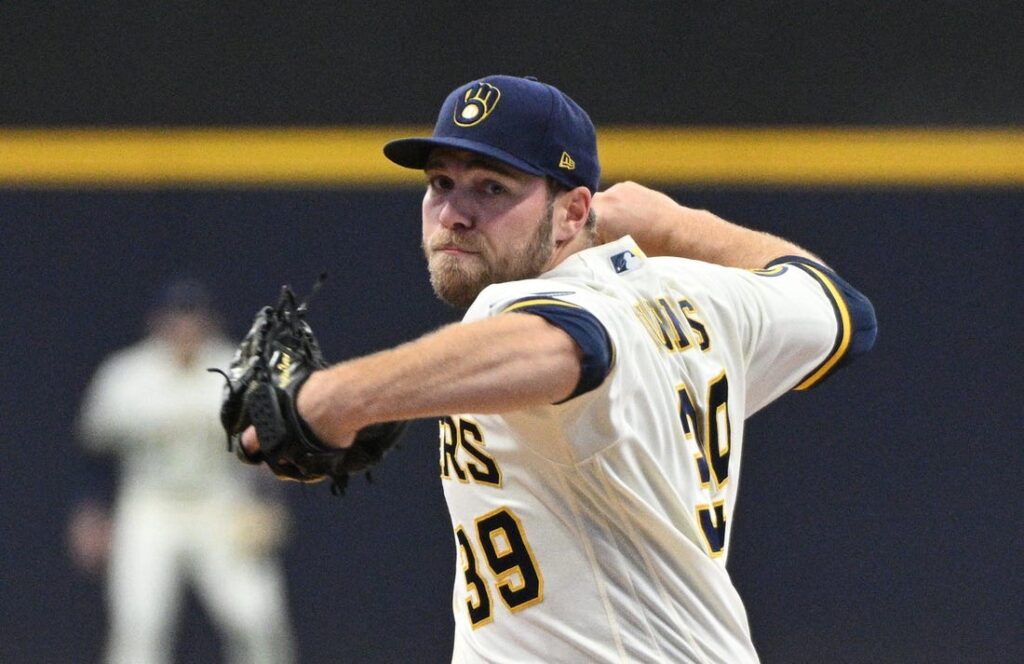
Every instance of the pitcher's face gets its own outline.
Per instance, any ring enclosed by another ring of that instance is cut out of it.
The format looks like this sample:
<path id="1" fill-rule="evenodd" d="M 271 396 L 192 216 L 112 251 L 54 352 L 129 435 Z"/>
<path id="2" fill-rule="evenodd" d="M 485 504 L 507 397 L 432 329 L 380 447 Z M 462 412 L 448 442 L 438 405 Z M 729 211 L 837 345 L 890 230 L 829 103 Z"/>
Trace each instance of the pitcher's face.
<path id="1" fill-rule="evenodd" d="M 427 189 L 422 202 L 423 245 L 434 290 L 441 299 L 456 307 L 468 308 L 480 292 L 490 284 L 536 277 L 548 269 L 554 249 L 552 233 L 552 202 L 545 178 L 528 174 L 474 153 L 438 148 L 431 155 L 426 167 Z"/>

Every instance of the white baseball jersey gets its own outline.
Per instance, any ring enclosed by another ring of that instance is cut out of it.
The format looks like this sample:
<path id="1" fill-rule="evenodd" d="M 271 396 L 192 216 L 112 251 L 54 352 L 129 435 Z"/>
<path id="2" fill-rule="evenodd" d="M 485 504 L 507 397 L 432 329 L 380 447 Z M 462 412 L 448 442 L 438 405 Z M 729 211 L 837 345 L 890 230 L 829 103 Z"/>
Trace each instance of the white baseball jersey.
<path id="1" fill-rule="evenodd" d="M 207 371 L 207 367 L 227 367 L 235 350 L 226 339 L 217 338 L 204 343 L 193 367 L 182 367 L 174 358 L 172 348 L 154 337 L 149 337 L 108 357 L 97 370 L 84 399 L 79 423 L 82 441 L 91 451 L 115 453 L 122 463 L 120 482 L 123 499 L 140 496 L 169 500 L 223 497 L 227 500 L 240 501 L 248 496 L 255 474 L 225 451 L 225 435 L 218 419 L 224 379 Z"/>
<path id="2" fill-rule="evenodd" d="M 578 253 L 538 278 L 489 286 L 465 315 L 466 322 L 533 306 L 580 307 L 597 318 L 607 331 L 614 352 L 610 372 L 598 387 L 563 403 L 501 415 L 461 414 L 441 419 L 441 475 L 459 552 L 453 598 L 456 628 L 453 662 L 757 662 L 744 607 L 726 571 L 732 516 L 735 510 L 745 418 L 790 389 L 814 384 L 837 362 L 849 340 L 849 317 L 841 297 L 825 273 L 810 266 L 787 265 L 751 272 L 678 258 L 647 258 L 628 237 Z"/>

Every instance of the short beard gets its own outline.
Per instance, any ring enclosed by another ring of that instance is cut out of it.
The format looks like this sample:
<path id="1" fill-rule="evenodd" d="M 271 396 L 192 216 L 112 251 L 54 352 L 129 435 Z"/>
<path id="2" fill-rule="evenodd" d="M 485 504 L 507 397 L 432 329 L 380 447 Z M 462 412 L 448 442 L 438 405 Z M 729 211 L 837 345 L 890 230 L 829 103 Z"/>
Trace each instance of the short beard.
<path id="1" fill-rule="evenodd" d="M 482 290 L 492 284 L 534 278 L 542 273 L 550 260 L 554 250 L 551 240 L 553 229 L 553 200 L 550 200 L 546 211 L 533 236 L 522 250 L 495 259 L 493 264 L 484 263 L 479 270 L 468 270 L 453 259 L 442 255 L 432 262 L 425 246 L 432 287 L 439 298 L 453 307 L 467 310 Z"/>

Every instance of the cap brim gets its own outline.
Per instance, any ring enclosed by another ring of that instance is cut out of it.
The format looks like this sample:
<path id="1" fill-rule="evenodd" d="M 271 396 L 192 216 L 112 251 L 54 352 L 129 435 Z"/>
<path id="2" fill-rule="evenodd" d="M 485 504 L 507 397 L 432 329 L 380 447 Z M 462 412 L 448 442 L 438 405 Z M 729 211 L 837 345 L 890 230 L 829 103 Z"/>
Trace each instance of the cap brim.
<path id="1" fill-rule="evenodd" d="M 388 142 L 383 149 L 385 156 L 393 162 L 406 168 L 425 169 L 431 151 L 437 148 L 448 148 L 468 151 L 488 157 L 522 171 L 534 175 L 545 175 L 544 171 L 504 151 L 487 144 L 460 138 L 406 138 Z"/>

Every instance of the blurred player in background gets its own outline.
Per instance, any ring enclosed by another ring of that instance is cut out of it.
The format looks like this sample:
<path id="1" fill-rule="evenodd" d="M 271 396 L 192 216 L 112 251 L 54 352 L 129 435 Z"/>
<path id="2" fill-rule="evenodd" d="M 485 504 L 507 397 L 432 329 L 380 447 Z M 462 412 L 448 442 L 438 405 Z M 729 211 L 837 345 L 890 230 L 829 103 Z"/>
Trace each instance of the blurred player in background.
<path id="1" fill-rule="evenodd" d="M 746 418 L 785 393 L 813 386 L 874 344 L 875 320 L 871 303 L 814 255 L 781 238 L 737 226 L 634 183 L 623 183 L 600 193 L 595 129 L 586 113 L 562 91 L 532 79 L 493 75 L 458 87 L 444 102 L 431 137 L 394 140 L 383 149 L 392 162 L 426 172 L 420 227 L 432 283 L 440 298 L 467 311 L 462 321 L 401 346 L 314 372 L 298 393 L 298 412 L 321 439 L 337 447 L 352 446 L 355 431 L 374 422 L 440 415 L 440 471 L 458 554 L 453 600 L 455 623 L 454 662 L 756 662 L 746 611 L 726 569 Z M 242 438 L 249 453 L 259 448 L 252 428 Z"/>
<path id="2" fill-rule="evenodd" d="M 209 292 L 195 280 L 179 280 L 164 288 L 149 317 L 150 334 L 135 345 L 114 353 L 100 365 L 85 395 L 78 430 L 92 470 L 101 474 L 104 462 L 117 462 L 119 479 L 116 500 L 111 508 L 99 494 L 99 476 L 72 514 L 69 531 L 70 552 L 78 567 L 96 572 L 106 564 L 110 623 L 106 659 L 111 664 L 157 664 L 171 661 L 185 584 L 191 584 L 218 629 L 231 664 L 283 664 L 295 660 L 280 552 L 287 526 L 287 511 L 273 496 L 267 479 L 239 464 L 226 451 L 218 414 L 222 386 L 219 378 L 205 369 L 229 363 L 235 346 L 222 336 Z"/>

